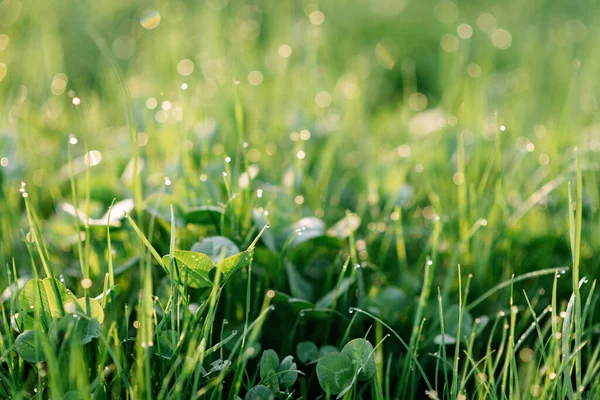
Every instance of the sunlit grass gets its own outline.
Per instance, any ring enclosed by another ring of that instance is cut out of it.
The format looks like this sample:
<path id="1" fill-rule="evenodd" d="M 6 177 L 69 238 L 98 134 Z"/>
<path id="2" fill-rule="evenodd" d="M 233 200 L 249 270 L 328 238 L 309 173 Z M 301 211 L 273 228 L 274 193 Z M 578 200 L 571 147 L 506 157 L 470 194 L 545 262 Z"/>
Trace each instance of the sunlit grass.
<path id="1" fill-rule="evenodd" d="M 600 149 L 597 109 L 598 32 L 593 2 L 544 2 L 480 3 L 391 1 L 298 3 L 266 1 L 209 0 L 197 2 L 142 3 L 109 1 L 91 3 L 3 1 L 0 5 L 0 185 L 0 282 L 3 288 L 0 330 L 0 398 L 256 399 L 397 398 L 461 399 L 594 398 L 600 396 L 596 277 L 598 273 L 598 203 L 596 155 Z"/>

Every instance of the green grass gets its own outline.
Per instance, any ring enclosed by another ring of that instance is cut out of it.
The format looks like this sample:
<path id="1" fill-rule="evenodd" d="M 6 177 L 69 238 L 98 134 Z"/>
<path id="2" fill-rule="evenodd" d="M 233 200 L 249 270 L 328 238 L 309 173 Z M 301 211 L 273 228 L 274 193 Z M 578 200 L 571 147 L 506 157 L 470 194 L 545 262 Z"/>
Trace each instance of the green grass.
<path id="1" fill-rule="evenodd" d="M 5 0 L 0 5 L 0 281 L 3 290 L 0 329 L 0 397 L 67 399 L 413 399 L 590 399 L 600 397 L 600 355 L 596 279 L 600 272 L 598 154 L 600 142 L 597 113 L 598 5 L 591 1 L 531 1 L 473 2 L 390 0 L 308 2 L 259 0 L 49 2 Z"/>

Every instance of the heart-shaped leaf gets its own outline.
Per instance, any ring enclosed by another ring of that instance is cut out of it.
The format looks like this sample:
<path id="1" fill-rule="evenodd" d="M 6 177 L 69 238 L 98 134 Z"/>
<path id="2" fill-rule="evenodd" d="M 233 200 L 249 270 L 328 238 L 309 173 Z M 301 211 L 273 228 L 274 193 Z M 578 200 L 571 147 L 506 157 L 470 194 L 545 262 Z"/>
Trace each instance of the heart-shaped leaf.
<path id="1" fill-rule="evenodd" d="M 271 390 L 265 386 L 261 385 L 258 385 L 249 390 L 245 396 L 244 400 L 274 400 L 275 398 Z"/>
<path id="2" fill-rule="evenodd" d="M 370 342 L 361 338 L 353 340 L 346 344 L 342 350 L 342 353 L 348 355 L 352 360 L 352 362 L 355 366 L 355 374 L 357 371 L 359 380 L 364 381 L 371 379 L 376 371 L 376 366 L 374 356 L 374 349 Z"/>
<path id="3" fill-rule="evenodd" d="M 33 279 L 26 283 L 18 297 L 19 307 L 19 312 L 22 314 L 32 312 L 36 302 L 36 298 L 43 310 L 42 311 L 54 318 L 59 318 L 63 316 L 61 308 L 64 310 L 64 304 L 68 302 L 72 302 L 76 299 L 67 290 L 63 283 L 56 279 L 53 279 L 58 293 L 58 298 L 51 278 L 46 278 L 42 280 L 38 279 Z"/>
<path id="4" fill-rule="evenodd" d="M 292 248 L 300 244 L 315 238 L 323 236 L 325 234 L 326 228 L 325 223 L 321 219 L 314 217 L 306 217 L 301 219 L 295 223 L 289 228 L 288 232 L 290 233 L 295 232 L 295 235 L 290 245 Z"/>
<path id="5" fill-rule="evenodd" d="M 74 343 L 85 344 L 89 343 L 94 339 L 99 337 L 101 333 L 101 327 L 100 322 L 96 319 L 90 319 L 83 317 L 75 317 L 68 315 L 58 320 L 54 321 L 49 331 L 49 335 L 53 344 L 58 345 L 64 340 L 67 334 L 69 338 Z"/>
<path id="6" fill-rule="evenodd" d="M 276 391 L 279 391 L 279 378 L 277 374 L 278 369 L 280 364 L 278 354 L 273 350 L 267 350 L 263 352 L 262 357 L 260 363 L 260 374 L 261 380 L 267 384 L 270 388 Z"/>
<path id="7" fill-rule="evenodd" d="M 79 298 L 76 305 L 78 310 L 82 313 L 94 319 L 98 320 L 99 323 L 102 323 L 104 319 L 104 311 L 99 301 L 95 299 L 91 298 L 89 299 L 90 311 L 88 314 L 88 300 L 85 298 Z"/>
<path id="8" fill-rule="evenodd" d="M 296 363 L 293 362 L 293 356 L 286 356 L 281 362 L 278 368 L 278 372 L 279 382 L 283 389 L 289 388 L 297 381 L 298 375 Z"/>
<path id="9" fill-rule="evenodd" d="M 351 359 L 348 355 L 341 353 L 335 352 L 333 353 L 329 353 L 322 357 L 317 364 L 316 370 L 319 383 L 322 389 L 328 394 L 338 394 L 352 384 L 354 375 L 354 367 Z"/>
<path id="10" fill-rule="evenodd" d="M 195 288 L 211 287 L 213 285 L 212 281 L 209 277 L 209 273 L 215 266 L 210 257 L 204 254 L 190 251 L 178 250 L 174 252 L 174 256 L 179 274 L 179 279 L 184 282 L 187 273 L 187 282 L 190 287 Z M 170 259 L 169 255 L 163 256 L 163 263 L 168 272 L 170 269 Z"/>
<path id="11" fill-rule="evenodd" d="M 245 251 L 226 258 L 217 264 L 216 266 L 220 271 L 222 275 L 225 279 L 229 278 L 234 272 L 246 262 L 248 258 L 247 255 L 248 251 Z"/>
<path id="12" fill-rule="evenodd" d="M 319 357 L 319 351 L 315 343 L 308 341 L 304 341 L 297 344 L 296 349 L 296 353 L 300 361 L 305 364 L 315 360 Z"/>
<path id="13" fill-rule="evenodd" d="M 34 363 L 36 362 L 45 361 L 45 356 L 41 344 L 41 336 L 36 344 L 36 335 L 41 335 L 39 331 L 29 330 L 20 334 L 16 339 L 14 344 L 16 352 L 26 361 Z"/>

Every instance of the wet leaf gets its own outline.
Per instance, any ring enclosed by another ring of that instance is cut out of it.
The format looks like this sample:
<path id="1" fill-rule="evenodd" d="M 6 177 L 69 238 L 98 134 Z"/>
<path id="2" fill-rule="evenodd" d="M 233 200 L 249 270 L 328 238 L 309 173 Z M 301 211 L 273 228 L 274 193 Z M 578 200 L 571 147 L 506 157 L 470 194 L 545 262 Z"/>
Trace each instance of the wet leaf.
<path id="1" fill-rule="evenodd" d="M 187 273 L 187 282 L 190 287 L 195 288 L 211 287 L 213 284 L 209 276 L 209 272 L 216 267 L 210 257 L 205 254 L 189 251 L 176 250 L 174 254 L 179 272 L 179 279 L 184 282 Z M 170 271 L 170 259 L 169 255 L 163 256 L 163 262 L 167 271 Z"/>
<path id="2" fill-rule="evenodd" d="M 338 394 L 352 384 L 354 373 L 354 367 L 351 359 L 348 355 L 336 352 L 332 353 L 329 353 L 322 357 L 317 364 L 316 370 L 319 383 L 322 389 L 328 394 Z"/>
<path id="3" fill-rule="evenodd" d="M 33 363 L 43 361 L 45 360 L 45 356 L 42 350 L 41 342 L 36 344 L 36 335 L 40 335 L 40 333 L 36 331 L 32 330 L 28 330 L 23 332 L 16 338 L 14 346 L 16 351 L 23 360 Z"/>
<path id="4" fill-rule="evenodd" d="M 347 343 L 342 350 L 342 353 L 350 357 L 355 367 L 355 372 L 358 372 L 358 380 L 365 381 L 371 379 L 376 371 L 375 356 L 373 347 L 370 342 L 362 338 L 358 338 Z"/>
<path id="5" fill-rule="evenodd" d="M 319 356 L 319 351 L 315 343 L 308 341 L 304 341 L 297 344 L 296 349 L 296 353 L 300 361 L 305 364 L 312 361 L 316 360 Z"/>

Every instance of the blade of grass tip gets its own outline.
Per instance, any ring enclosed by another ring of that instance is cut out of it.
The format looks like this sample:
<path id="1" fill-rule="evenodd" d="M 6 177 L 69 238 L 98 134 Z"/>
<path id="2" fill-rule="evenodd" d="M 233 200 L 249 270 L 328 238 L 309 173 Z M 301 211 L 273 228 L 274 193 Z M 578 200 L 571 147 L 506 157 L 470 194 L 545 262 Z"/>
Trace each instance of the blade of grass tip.
<path id="1" fill-rule="evenodd" d="M 392 395 L 390 389 L 391 371 L 393 354 L 391 352 L 388 356 L 388 359 L 386 364 L 385 383 L 385 398 L 387 399 L 391 399 Z"/>
<path id="2" fill-rule="evenodd" d="M 61 298 L 59 289 L 55 279 L 54 271 L 49 257 L 43 236 L 41 233 L 40 226 L 30 201 L 29 196 L 25 188 L 25 183 L 21 181 L 21 194 L 25 201 L 27 219 L 36 249 L 43 266 L 46 276 L 50 278 L 51 285 L 56 299 L 60 299 Z M 65 315 L 65 311 L 62 302 L 58 301 L 58 306 L 61 317 Z"/>
<path id="3" fill-rule="evenodd" d="M 70 135 L 67 147 L 67 160 L 69 165 L 69 169 L 71 192 L 71 199 L 75 212 L 73 217 L 77 246 L 77 252 L 82 273 L 85 278 L 85 264 L 82 240 L 80 233 L 80 225 L 84 218 L 79 215 L 80 211 L 78 207 L 77 192 L 75 181 L 72 152 L 71 148 L 77 143 L 77 139 L 72 135 Z"/>
<path id="4" fill-rule="evenodd" d="M 582 314 L 581 328 L 584 329 L 585 327 L 586 320 L 590 312 L 592 301 L 594 298 L 593 293 L 594 295 L 596 284 L 596 280 L 594 280 L 591 287 L 587 297 L 586 301 Z M 584 278 L 586 283 L 588 278 Z"/>
<path id="5" fill-rule="evenodd" d="M 169 272 L 163 263 L 162 259 L 158 253 L 151 244 L 136 224 L 126 212 L 125 217 L 131 225 L 134 230 L 138 236 L 142 241 L 142 242 L 150 252 L 159 265 L 168 273 Z"/>

